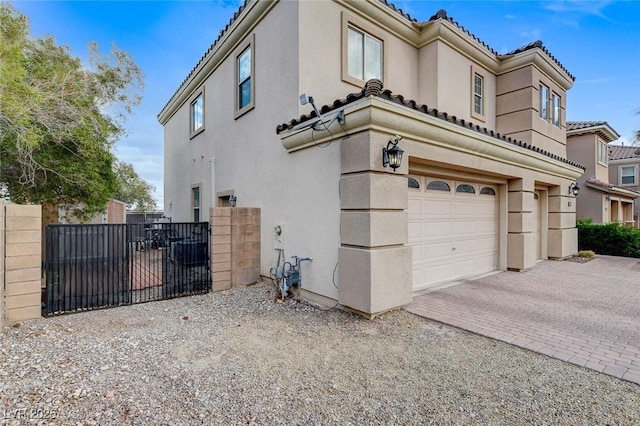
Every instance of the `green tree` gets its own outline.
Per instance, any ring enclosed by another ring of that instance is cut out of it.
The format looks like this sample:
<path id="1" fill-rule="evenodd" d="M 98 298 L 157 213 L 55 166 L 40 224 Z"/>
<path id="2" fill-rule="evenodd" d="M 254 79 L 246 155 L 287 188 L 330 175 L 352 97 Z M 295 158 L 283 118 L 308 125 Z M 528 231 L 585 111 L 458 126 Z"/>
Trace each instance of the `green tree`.
<path id="1" fill-rule="evenodd" d="M 4 193 L 17 203 L 50 203 L 69 206 L 78 215 L 83 216 L 102 211 L 109 199 L 115 196 L 119 188 L 113 151 L 114 144 L 124 133 L 124 122 L 133 107 L 139 104 L 144 85 L 141 72 L 129 54 L 113 46 L 109 55 L 100 53 L 97 43 L 89 43 L 89 63 L 86 67 L 81 60 L 71 55 L 68 46 L 58 46 L 52 37 L 31 39 L 28 18 L 6 2 L 0 2 L 0 184 Z"/>
<path id="2" fill-rule="evenodd" d="M 118 189 L 115 198 L 126 203 L 129 209 L 137 211 L 153 211 L 157 207 L 156 202 L 152 195 L 155 188 L 139 176 L 132 165 L 124 162 L 116 162 L 115 167 L 115 171 L 118 181 Z"/>

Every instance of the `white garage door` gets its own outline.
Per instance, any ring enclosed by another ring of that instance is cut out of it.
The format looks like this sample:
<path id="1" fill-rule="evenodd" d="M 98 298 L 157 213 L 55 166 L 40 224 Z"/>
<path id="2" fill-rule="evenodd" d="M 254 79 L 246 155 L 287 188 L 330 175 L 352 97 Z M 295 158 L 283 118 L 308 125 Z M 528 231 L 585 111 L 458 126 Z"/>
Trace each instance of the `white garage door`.
<path id="1" fill-rule="evenodd" d="M 409 243 L 413 251 L 413 291 L 420 291 L 450 281 L 496 270 L 498 262 L 499 206 L 498 187 L 494 185 L 423 177 L 416 177 L 413 186 L 417 183 L 420 188 L 409 188 L 409 205 L 408 209 L 409 223 Z"/>

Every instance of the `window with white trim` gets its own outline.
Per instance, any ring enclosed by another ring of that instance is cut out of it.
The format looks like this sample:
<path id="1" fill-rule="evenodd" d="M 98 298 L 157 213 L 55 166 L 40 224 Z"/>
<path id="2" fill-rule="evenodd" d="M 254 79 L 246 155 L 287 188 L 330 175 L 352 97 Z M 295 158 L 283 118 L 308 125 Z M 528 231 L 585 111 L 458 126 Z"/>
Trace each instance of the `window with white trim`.
<path id="1" fill-rule="evenodd" d="M 348 75 L 354 78 L 365 81 L 373 78 L 382 80 L 383 60 L 383 42 L 358 28 L 350 25 L 347 30 L 347 69 Z"/>
<path id="2" fill-rule="evenodd" d="M 637 166 L 622 166 L 619 168 L 620 172 L 620 185 L 637 185 Z"/>
<path id="3" fill-rule="evenodd" d="M 194 134 L 198 132 L 204 128 L 204 93 L 202 92 L 190 103 L 190 133 Z"/>
<path id="4" fill-rule="evenodd" d="M 473 112 L 478 115 L 484 115 L 484 78 L 480 75 L 474 72 L 473 85 Z"/>
<path id="5" fill-rule="evenodd" d="M 540 100 L 540 106 L 539 113 L 540 117 L 544 120 L 548 120 L 550 116 L 549 113 L 549 89 L 545 84 L 540 84 L 539 92 Z"/>
<path id="6" fill-rule="evenodd" d="M 606 166 L 608 162 L 608 145 L 602 141 L 598 141 L 598 162 Z"/>

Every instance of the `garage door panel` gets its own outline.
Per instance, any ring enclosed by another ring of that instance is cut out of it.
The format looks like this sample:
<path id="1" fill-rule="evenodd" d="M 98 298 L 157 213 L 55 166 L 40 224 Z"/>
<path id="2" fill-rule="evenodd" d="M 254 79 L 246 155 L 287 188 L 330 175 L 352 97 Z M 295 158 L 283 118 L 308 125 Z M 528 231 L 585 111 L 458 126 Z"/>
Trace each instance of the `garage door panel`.
<path id="1" fill-rule="evenodd" d="M 428 202 L 424 202 L 423 215 L 434 218 L 439 216 L 442 217 L 446 217 L 451 215 L 453 211 L 453 204 L 452 200 L 433 198 Z M 427 196 L 430 194 L 426 194 Z"/>
<path id="2" fill-rule="evenodd" d="M 498 257 L 499 207 L 498 198 L 485 195 L 426 190 L 426 192 L 410 191 L 409 196 L 409 243 L 413 248 L 413 282 L 414 290 L 419 290 L 467 276 L 488 272 L 497 269 Z M 481 185 L 464 182 L 470 185 L 475 185 L 477 192 Z"/>
<path id="3" fill-rule="evenodd" d="M 447 237 L 447 241 L 452 232 L 452 224 L 448 223 L 426 222 L 423 225 L 423 230 L 422 234 L 425 239 L 436 240 L 440 237 Z"/>

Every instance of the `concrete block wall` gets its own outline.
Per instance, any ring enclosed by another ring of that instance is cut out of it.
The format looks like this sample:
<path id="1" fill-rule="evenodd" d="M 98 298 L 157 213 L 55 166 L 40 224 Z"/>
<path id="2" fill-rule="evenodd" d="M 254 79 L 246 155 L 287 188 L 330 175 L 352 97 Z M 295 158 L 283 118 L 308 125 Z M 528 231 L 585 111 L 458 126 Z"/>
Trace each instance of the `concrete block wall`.
<path id="1" fill-rule="evenodd" d="M 3 292 L 4 305 L 0 310 L 7 321 L 20 321 L 40 317 L 41 311 L 41 223 L 42 210 L 40 205 L 21 205 L 2 203 L 0 207 L 0 248 L 0 286 Z"/>
<path id="2" fill-rule="evenodd" d="M 256 282 L 260 277 L 260 247 L 261 213 L 259 208 L 243 208 L 219 207 L 210 209 L 210 221 L 212 232 L 211 239 L 211 257 L 212 291 L 219 291 Z"/>

